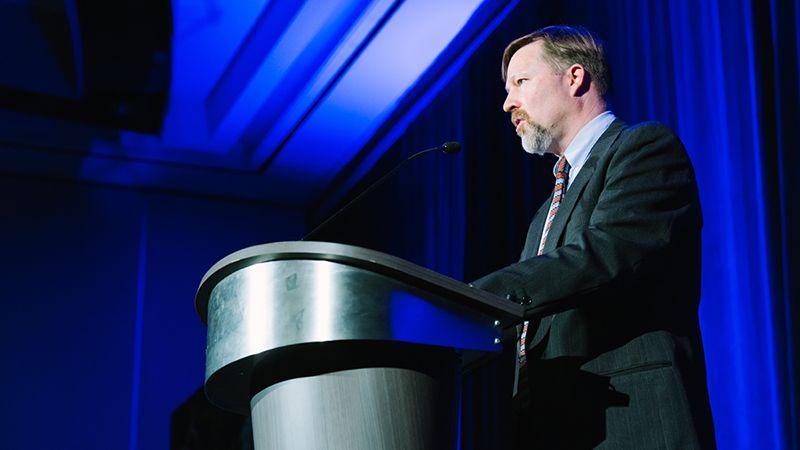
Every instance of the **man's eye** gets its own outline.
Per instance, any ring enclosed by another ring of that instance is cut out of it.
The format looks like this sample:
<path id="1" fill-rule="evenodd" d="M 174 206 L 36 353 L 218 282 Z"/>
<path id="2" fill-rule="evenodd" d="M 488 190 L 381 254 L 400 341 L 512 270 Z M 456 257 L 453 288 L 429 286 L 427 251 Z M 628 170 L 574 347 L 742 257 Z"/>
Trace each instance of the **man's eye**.
<path id="1" fill-rule="evenodd" d="M 518 85 L 516 86 L 520 86 L 527 80 L 523 78 L 520 79 L 518 79 L 516 84 Z"/>

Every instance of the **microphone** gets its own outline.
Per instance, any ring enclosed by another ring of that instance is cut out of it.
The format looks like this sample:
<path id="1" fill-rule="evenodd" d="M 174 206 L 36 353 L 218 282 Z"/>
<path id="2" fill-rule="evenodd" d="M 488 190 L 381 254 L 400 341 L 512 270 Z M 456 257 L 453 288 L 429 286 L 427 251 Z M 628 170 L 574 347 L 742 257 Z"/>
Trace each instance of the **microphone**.
<path id="1" fill-rule="evenodd" d="M 454 154 L 458 153 L 461 149 L 461 144 L 458 142 L 453 141 L 449 142 L 446 142 L 439 147 L 442 152 L 448 154 Z"/>
<path id="2" fill-rule="evenodd" d="M 414 154 L 402 161 L 390 171 L 365 189 L 331 216 L 318 225 L 303 237 L 299 240 L 305 241 L 316 234 L 327 225 L 367 194 L 390 178 L 401 168 L 409 162 L 424 155 L 435 152 L 441 152 L 447 154 L 457 154 L 461 149 L 461 144 L 457 141 L 446 142 L 439 146 L 420 151 Z"/>

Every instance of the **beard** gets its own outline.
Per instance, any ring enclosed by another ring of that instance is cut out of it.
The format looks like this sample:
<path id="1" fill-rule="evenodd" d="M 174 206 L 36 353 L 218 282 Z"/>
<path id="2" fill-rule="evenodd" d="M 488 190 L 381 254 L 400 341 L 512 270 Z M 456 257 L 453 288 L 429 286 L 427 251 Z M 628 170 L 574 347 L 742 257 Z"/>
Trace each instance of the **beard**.
<path id="1" fill-rule="evenodd" d="M 523 111 L 518 111 L 517 116 L 526 122 L 522 129 L 518 134 L 520 136 L 523 149 L 529 154 L 544 155 L 548 150 L 552 144 L 554 139 L 551 131 L 539 124 L 531 121 L 528 115 Z"/>

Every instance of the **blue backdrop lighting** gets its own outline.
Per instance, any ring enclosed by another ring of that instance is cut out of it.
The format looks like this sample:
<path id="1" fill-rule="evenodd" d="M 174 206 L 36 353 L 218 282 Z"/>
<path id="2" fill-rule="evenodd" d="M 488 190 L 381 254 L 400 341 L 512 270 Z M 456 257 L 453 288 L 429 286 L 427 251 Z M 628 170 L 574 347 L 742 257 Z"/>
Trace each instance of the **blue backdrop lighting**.
<path id="1" fill-rule="evenodd" d="M 797 140 L 798 94 L 798 3 L 773 1 L 763 5 L 744 0 L 698 2 L 581 1 L 564 7 L 540 3 L 518 5 L 448 86 L 407 129 L 367 179 L 372 179 L 415 149 L 450 139 L 462 139 L 464 158 L 447 168 L 445 160 L 416 164 L 378 199 L 352 214 L 349 223 L 402 223 L 354 235 L 342 226 L 328 237 L 387 251 L 468 281 L 516 260 L 530 217 L 551 188 L 551 160 L 526 157 L 500 109 L 504 94 L 497 72 L 500 51 L 512 39 L 550 23 L 583 24 L 605 38 L 613 69 L 612 109 L 625 121 L 660 120 L 675 129 L 686 145 L 697 171 L 704 213 L 701 324 L 705 345 L 709 387 L 719 448 L 798 448 L 797 388 L 798 290 L 797 239 L 792 231 L 798 227 L 797 180 L 791 174 L 798 158 L 789 150 Z M 494 448 L 503 438 L 479 430 L 492 420 L 502 406 L 484 396 L 498 384 L 498 374 L 490 368 L 465 381 L 463 448 Z M 399 210 L 377 219 L 372 212 L 384 201 Z M 464 238 L 464 246 L 453 245 L 452 239 Z M 443 237 L 442 228 L 452 232 Z"/>

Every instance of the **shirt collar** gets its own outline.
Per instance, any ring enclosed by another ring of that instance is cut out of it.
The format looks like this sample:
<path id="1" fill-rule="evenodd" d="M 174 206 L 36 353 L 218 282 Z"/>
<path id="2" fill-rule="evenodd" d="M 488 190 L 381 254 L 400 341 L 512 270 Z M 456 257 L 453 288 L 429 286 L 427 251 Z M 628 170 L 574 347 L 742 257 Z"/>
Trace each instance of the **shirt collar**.
<path id="1" fill-rule="evenodd" d="M 586 161 L 593 146 L 616 118 L 612 111 L 605 111 L 594 118 L 581 128 L 564 152 L 564 156 L 567 160 L 570 166 L 570 179 L 574 179 Z M 557 162 L 553 169 L 554 175 L 556 171 Z"/>

